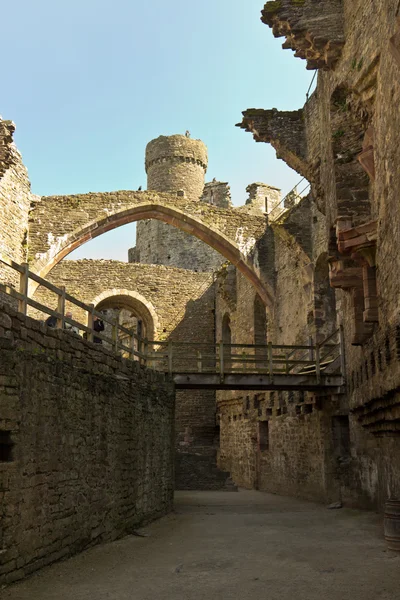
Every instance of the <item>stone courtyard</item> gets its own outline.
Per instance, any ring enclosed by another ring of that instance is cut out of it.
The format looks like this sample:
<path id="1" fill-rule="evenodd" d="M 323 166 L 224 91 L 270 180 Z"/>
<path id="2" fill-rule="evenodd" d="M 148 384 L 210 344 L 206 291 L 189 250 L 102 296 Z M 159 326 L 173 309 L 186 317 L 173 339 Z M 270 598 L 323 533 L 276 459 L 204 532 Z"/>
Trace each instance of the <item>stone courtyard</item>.
<path id="1" fill-rule="evenodd" d="M 332 600 L 398 600 L 400 556 L 386 550 L 381 534 L 380 519 L 376 514 L 346 509 L 330 511 L 318 505 L 275 495 L 243 490 L 233 494 L 222 492 L 180 492 L 176 494 L 174 513 L 124 539 L 90 550 L 68 561 L 49 567 L 24 582 L 0 592 L 1 600 L 104 600 L 149 599 L 172 600 L 184 599 L 196 600 L 241 598 L 251 600 L 261 596 L 276 600 L 318 600 L 323 597 Z"/>

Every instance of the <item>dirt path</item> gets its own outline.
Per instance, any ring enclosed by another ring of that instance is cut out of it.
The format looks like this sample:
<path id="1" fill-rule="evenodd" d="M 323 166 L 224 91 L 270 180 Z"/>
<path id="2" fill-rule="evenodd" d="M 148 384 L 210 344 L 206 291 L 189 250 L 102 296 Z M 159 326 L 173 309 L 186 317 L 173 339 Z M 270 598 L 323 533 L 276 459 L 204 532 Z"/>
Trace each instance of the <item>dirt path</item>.
<path id="1" fill-rule="evenodd" d="M 324 507 L 292 499 L 251 491 L 234 492 L 183 492 L 176 494 L 176 512 L 145 528 L 150 537 L 130 536 L 122 540 L 95 548 L 64 562 L 48 567 L 24 582 L 5 589 L 0 593 L 1 600 L 256 600 L 400 600 L 400 556 L 387 551 L 382 536 L 381 517 L 371 513 L 347 510 L 328 510 Z"/>

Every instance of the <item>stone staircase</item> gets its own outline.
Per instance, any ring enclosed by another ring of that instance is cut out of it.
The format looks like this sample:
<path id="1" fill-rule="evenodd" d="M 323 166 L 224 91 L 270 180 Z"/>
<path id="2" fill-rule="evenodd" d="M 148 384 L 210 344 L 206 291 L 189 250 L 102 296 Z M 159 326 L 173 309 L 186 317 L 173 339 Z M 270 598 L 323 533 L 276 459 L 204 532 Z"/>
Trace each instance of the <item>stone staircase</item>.
<path id="1" fill-rule="evenodd" d="M 237 491 L 237 487 L 233 482 L 229 473 L 221 470 L 217 466 L 217 452 L 215 448 L 195 447 L 189 449 L 181 450 L 176 451 L 175 464 L 175 490 L 214 490 Z"/>

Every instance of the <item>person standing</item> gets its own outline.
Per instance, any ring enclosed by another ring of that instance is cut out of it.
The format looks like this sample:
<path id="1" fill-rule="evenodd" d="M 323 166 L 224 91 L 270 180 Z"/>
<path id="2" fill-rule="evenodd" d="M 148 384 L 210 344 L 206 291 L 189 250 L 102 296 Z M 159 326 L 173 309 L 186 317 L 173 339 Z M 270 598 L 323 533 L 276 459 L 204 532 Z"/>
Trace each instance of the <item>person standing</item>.
<path id="1" fill-rule="evenodd" d="M 95 316 L 94 315 L 93 328 L 95 332 L 100 332 L 104 331 L 104 322 L 99 317 Z M 102 339 L 96 336 L 93 337 L 93 342 L 97 344 L 102 344 Z"/>

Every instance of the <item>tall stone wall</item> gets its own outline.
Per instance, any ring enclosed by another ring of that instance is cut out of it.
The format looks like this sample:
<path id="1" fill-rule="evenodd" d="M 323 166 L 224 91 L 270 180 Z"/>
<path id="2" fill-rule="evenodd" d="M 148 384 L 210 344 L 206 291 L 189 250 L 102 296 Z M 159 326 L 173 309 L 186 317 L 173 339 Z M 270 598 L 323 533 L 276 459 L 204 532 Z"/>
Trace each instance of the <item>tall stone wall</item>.
<path id="1" fill-rule="evenodd" d="M 308 218 L 302 202 L 296 209 L 305 215 L 304 226 L 285 220 L 279 232 L 281 238 L 291 239 L 298 244 L 297 255 L 302 264 L 297 277 L 303 281 L 303 287 L 280 287 L 279 280 L 289 282 L 295 275 L 292 258 L 281 253 L 276 242 L 276 299 L 274 310 L 277 340 L 296 340 L 297 322 L 303 322 L 302 333 L 315 336 L 328 333 L 341 323 L 344 328 L 347 393 L 340 398 L 330 397 L 305 401 L 304 422 L 291 429 L 293 419 L 303 418 L 303 409 L 297 401 L 280 406 L 265 404 L 272 418 L 280 411 L 278 418 L 287 422 L 278 439 L 286 440 L 287 464 L 281 459 L 281 473 L 269 467 L 279 442 L 275 434 L 277 423 L 269 423 L 270 449 L 262 451 L 256 462 L 257 485 L 286 486 L 290 492 L 293 472 L 298 472 L 300 490 L 301 475 L 308 464 L 311 471 L 319 471 L 326 497 L 338 495 L 347 502 L 365 506 L 381 507 L 388 496 L 399 496 L 399 362 L 399 254 L 393 241 L 399 236 L 398 190 L 400 182 L 399 114 L 394 108 L 399 99 L 400 40 L 397 2 L 347 1 L 320 3 L 266 2 L 261 20 L 271 27 L 274 35 L 287 37 L 284 47 L 296 50 L 296 55 L 306 59 L 310 68 L 320 68 L 316 92 L 307 101 L 303 109 L 293 112 L 259 109 L 248 109 L 240 126 L 253 133 L 255 140 L 271 143 L 281 158 L 311 182 L 311 204 Z M 236 421 L 226 405 L 224 409 L 228 427 L 240 429 L 239 413 L 245 419 L 243 407 L 236 401 Z M 320 467 L 315 465 L 315 456 L 303 453 L 307 439 L 312 452 L 321 457 Z M 264 419 L 264 408 L 261 401 L 259 418 Z M 318 495 L 315 482 L 309 490 Z M 292 315 L 286 310 L 291 302 Z"/>
<path id="2" fill-rule="evenodd" d="M 122 291 L 137 293 L 146 300 L 156 314 L 157 320 L 155 324 L 155 339 L 167 339 L 179 328 L 186 317 L 189 305 L 199 305 L 213 282 L 212 277 L 209 273 L 194 273 L 181 269 L 175 269 L 162 266 L 133 264 L 110 260 L 93 260 L 83 259 L 76 261 L 62 261 L 49 273 L 48 280 L 58 287 L 65 286 L 70 294 L 85 303 L 90 304 L 100 297 L 103 301 L 108 290 L 110 297 L 116 294 L 120 296 Z M 35 293 L 34 299 L 54 309 L 57 304 L 56 295 L 40 286 Z M 78 321 L 85 322 L 84 311 L 67 303 L 67 309 L 72 310 Z M 186 341 L 194 341 L 198 333 L 195 328 L 185 328 Z M 32 309 L 31 314 L 38 318 L 45 318 L 44 315 Z"/>
<path id="3" fill-rule="evenodd" d="M 83 340 L 73 333 L 52 329 L 3 306 L 0 311 L 0 343 L 1 351 L 0 374 L 0 494 L 2 519 L 0 533 L 0 583 L 6 583 L 17 580 L 54 561 L 68 556 L 101 542 L 112 540 L 129 533 L 136 527 L 168 512 L 172 508 L 173 490 L 173 448 L 174 388 L 164 377 Z"/>
<path id="4" fill-rule="evenodd" d="M 266 491 L 323 500 L 334 499 L 340 494 L 334 479 L 326 484 L 331 465 L 327 457 L 325 416 L 318 401 L 309 394 L 297 392 L 227 392 L 217 391 L 217 400 L 220 434 L 219 467 L 230 472 L 235 484 L 248 488 L 254 487 Z M 312 287 L 309 280 L 309 259 L 303 250 L 308 235 L 303 218 L 311 218 L 306 208 L 296 207 L 288 217 L 286 223 L 274 224 L 271 230 L 274 238 L 273 251 L 274 266 L 276 273 L 274 311 L 266 314 L 266 324 L 267 335 L 264 343 L 300 344 L 308 342 L 309 332 L 309 313 L 312 309 Z M 260 343 L 256 310 L 256 293 L 247 280 L 238 272 L 233 279 L 227 272 L 220 273 L 216 283 L 216 327 L 217 339 L 223 339 L 223 316 L 229 315 L 232 343 L 251 344 Z M 268 429 L 268 449 L 260 443 L 260 427 Z M 304 237 L 296 237 L 297 233 L 292 227 L 297 222 Z"/>
<path id="5" fill-rule="evenodd" d="M 21 156 L 13 141 L 14 125 L 11 121 L 5 121 L 0 118 L 0 253 L 18 262 L 22 262 L 26 260 L 28 222 L 28 217 L 31 198 L 29 178 Z M 16 277 L 14 272 L 0 265 L 0 276 L 2 280 L 12 285 L 16 285 Z M 7 301 L 7 297 L 3 296 L 3 300 Z"/>
<path id="6" fill-rule="evenodd" d="M 88 304 L 100 297 L 103 304 L 106 300 L 105 291 L 110 290 L 109 305 L 112 306 L 112 295 L 116 293 L 115 304 L 121 306 L 128 306 L 130 301 L 129 295 L 124 299 L 123 293 L 138 293 L 154 311 L 156 318 L 154 339 L 169 340 L 180 342 L 214 344 L 215 298 L 212 274 L 200 273 L 160 266 L 133 264 L 103 260 L 62 261 L 50 273 L 49 281 L 58 287 L 65 285 L 70 294 Z M 228 476 L 216 470 L 216 404 L 214 391 L 189 390 L 176 392 L 175 444 L 177 451 L 176 485 L 178 489 L 189 488 L 201 489 L 222 488 Z M 53 294 L 39 287 L 35 295 L 36 300 L 48 306 L 56 307 L 56 299 Z M 74 318 L 85 323 L 85 316 L 82 310 L 68 304 L 66 308 L 73 311 Z M 45 318 L 44 314 L 31 310 L 32 314 L 39 318 Z"/>

